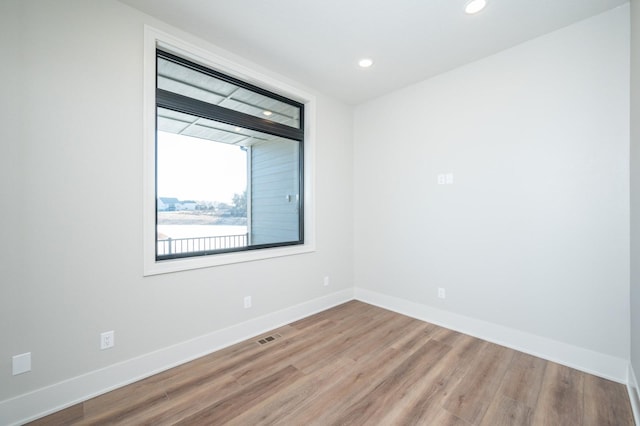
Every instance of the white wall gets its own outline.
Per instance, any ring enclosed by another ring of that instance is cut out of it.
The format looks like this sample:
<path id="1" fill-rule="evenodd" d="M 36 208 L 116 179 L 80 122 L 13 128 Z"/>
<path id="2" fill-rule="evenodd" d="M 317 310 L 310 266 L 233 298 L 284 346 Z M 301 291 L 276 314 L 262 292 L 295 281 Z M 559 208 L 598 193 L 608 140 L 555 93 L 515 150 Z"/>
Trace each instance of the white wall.
<path id="1" fill-rule="evenodd" d="M 637 379 L 640 372 L 640 0 L 631 0 L 631 20 L 632 24 L 631 31 L 631 362 Z"/>
<path id="2" fill-rule="evenodd" d="M 24 151 L 22 144 L 18 143 L 23 129 L 24 118 L 19 112 L 22 108 L 22 86 L 20 64 L 22 53 L 17 43 L 6 43 L 7 40 L 15 40 L 20 24 L 18 20 L 1 18 L 15 16 L 18 11 L 14 4 L 0 1 L 0 58 L 15 58 L 15 60 L 3 60 L 0 69 L 0 80 L 3 86 L 0 98 L 0 215 L 2 226 L 0 234 L 0 343 L 0 370 L 2 374 L 1 384 L 6 382 L 4 372 L 11 371 L 10 358 L 4 353 L 5 329 L 11 326 L 10 321 L 16 309 L 13 304 L 22 290 L 22 255 L 25 249 L 22 238 L 22 226 L 20 207 L 24 205 L 26 197 L 23 196 L 24 178 L 21 173 Z"/>
<path id="3" fill-rule="evenodd" d="M 161 349 L 353 287 L 354 279 L 358 288 L 512 329 L 623 359 L 631 352 L 636 372 L 640 367 L 637 336 L 640 307 L 637 275 L 634 271 L 632 327 L 629 323 L 629 72 L 628 7 L 620 8 L 357 107 L 354 125 L 351 109 L 318 93 L 316 164 L 317 253 L 142 278 L 142 41 L 144 23 L 168 30 L 191 42 L 202 43 L 113 0 L 61 0 L 56 2 L 11 0 L 0 2 L 0 52 L 5 59 L 0 71 L 4 86 L 0 104 L 0 177 L 3 242 L 0 246 L 0 420 L 14 397 Z M 29 351 L 33 353 L 33 371 L 12 377 L 10 356 Z M 116 330 L 116 348 L 106 351 L 97 350 L 100 331 Z M 454 186 L 436 185 L 436 174 L 454 172 Z M 251 293 L 255 308 L 242 310 L 242 297 Z M 247 61 L 210 46 L 211 50 L 247 65 Z M 446 287 L 447 300 L 436 299 L 436 287 Z M 638 157 L 636 148 L 632 165 L 637 183 Z M 633 141 L 637 149 L 639 127 L 635 119 Z M 331 276 L 331 288 L 321 286 L 324 275 Z M 26 406 L 23 412 L 35 415 L 37 408 Z M 355 125 L 355 158 L 351 137 Z"/>
<path id="4" fill-rule="evenodd" d="M 357 107 L 355 115 L 355 275 L 357 288 L 371 294 L 413 302 L 428 311 L 452 314 L 516 331 L 522 336 L 537 336 L 590 353 L 594 351 L 626 365 L 629 349 L 629 12 L 626 5 Z M 454 185 L 436 185 L 437 174 L 453 172 Z M 445 287 L 447 299 L 437 299 L 437 287 Z"/>
<path id="5" fill-rule="evenodd" d="M 4 400 L 256 318 L 296 306 L 353 287 L 352 178 L 352 109 L 317 92 L 316 173 L 323 177 L 316 182 L 317 224 L 316 253 L 143 278 L 142 204 L 143 130 L 142 126 L 143 24 L 150 24 L 199 45 L 204 43 L 154 20 L 118 2 L 109 0 L 13 1 L 0 2 L 0 44 L 3 54 L 3 94 L 1 154 L 2 219 L 0 322 L 0 424 Z M 11 356 L 32 351 L 33 371 L 17 376 L 11 376 Z M 99 351 L 99 332 L 115 329 L 115 349 Z M 211 50 L 246 65 L 250 63 L 211 46 Z M 253 309 L 243 310 L 243 296 L 253 295 Z M 322 286 L 324 275 L 331 276 L 331 286 Z M 4 203 L 8 199 L 15 208 L 8 211 Z"/>

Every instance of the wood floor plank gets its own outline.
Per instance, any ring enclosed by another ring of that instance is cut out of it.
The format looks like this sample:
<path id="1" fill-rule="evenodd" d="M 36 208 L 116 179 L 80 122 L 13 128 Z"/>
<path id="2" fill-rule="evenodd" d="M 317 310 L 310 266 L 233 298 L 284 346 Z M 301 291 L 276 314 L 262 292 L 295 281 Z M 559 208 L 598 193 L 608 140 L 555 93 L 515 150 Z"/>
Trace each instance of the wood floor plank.
<path id="1" fill-rule="evenodd" d="M 430 339 L 421 347 L 388 374 L 372 389 L 332 419 L 331 424 L 345 425 L 356 424 L 371 424 L 388 412 L 390 408 L 402 404 L 404 399 L 416 394 L 422 393 L 423 387 L 416 385 L 426 378 L 425 377 L 452 348 Z"/>
<path id="2" fill-rule="evenodd" d="M 342 357 L 344 351 L 355 345 L 364 344 L 379 327 L 389 321 L 392 317 L 380 312 L 373 318 L 366 317 L 362 318 L 357 330 L 351 329 L 337 335 L 329 336 L 330 341 L 328 345 L 323 345 L 322 349 L 315 349 L 311 352 L 307 356 L 297 360 L 294 364 L 297 368 L 306 373 L 309 373 Z"/>
<path id="3" fill-rule="evenodd" d="M 313 347 L 318 345 L 315 335 L 319 334 L 323 335 L 330 329 L 329 333 L 335 333 L 336 324 L 329 321 L 323 321 L 313 326 L 307 327 L 307 332 L 300 335 L 282 339 L 282 338 L 266 344 L 260 348 L 262 356 L 248 363 L 244 363 L 231 372 L 238 382 L 246 386 L 292 363 L 295 358 L 304 356 Z"/>
<path id="4" fill-rule="evenodd" d="M 425 343 L 425 339 L 420 330 L 415 330 L 415 334 L 411 338 L 407 339 L 399 349 L 389 348 L 375 356 L 361 358 L 353 370 L 348 374 L 328 387 L 312 401 L 307 401 L 284 419 L 284 424 L 298 424 L 321 425 L 330 424 L 334 416 L 344 410 L 370 391 L 385 377 L 407 358 L 416 351 Z"/>
<path id="5" fill-rule="evenodd" d="M 586 375 L 584 381 L 584 426 L 621 426 L 634 425 L 630 404 L 627 398 L 627 391 L 624 385 L 591 375 Z M 603 399 L 612 401 L 607 404 L 602 404 Z"/>
<path id="6" fill-rule="evenodd" d="M 550 426 L 593 425 L 633 425 L 633 419 L 628 397 L 624 386 L 432 324 L 423 322 L 360 302 L 352 301 L 303 319 L 87 401 L 34 422 L 38 425 L 84 425 L 105 424 L 128 425 L 287 425 L 322 426 L 334 424 L 377 425 L 489 426 L 536 425 Z M 258 338 L 275 334 L 281 336 L 265 345 L 257 344 Z"/>
<path id="7" fill-rule="evenodd" d="M 443 400 L 448 397 L 466 374 L 470 367 L 474 365 L 474 361 L 485 349 L 490 343 L 458 332 L 454 332 L 446 339 L 440 339 L 435 336 L 433 337 L 438 341 L 453 347 L 448 357 L 448 361 L 452 368 L 447 372 L 449 373 L 442 383 L 441 396 Z"/>
<path id="8" fill-rule="evenodd" d="M 432 336 L 433 339 L 453 348 L 449 356 L 454 359 L 457 367 L 456 375 L 459 379 L 465 374 L 469 367 L 480 353 L 482 353 L 489 344 L 488 342 L 465 334 L 450 330 L 442 329 Z M 446 337 L 443 338 L 442 330 L 446 330 Z"/>
<path id="9" fill-rule="evenodd" d="M 310 374 L 306 375 L 289 387 L 286 391 L 272 394 L 229 422 L 229 426 L 262 425 L 284 424 L 281 421 L 303 403 L 314 400 L 326 387 L 339 380 L 353 370 L 355 364 L 353 360 L 344 358 Z"/>
<path id="10" fill-rule="evenodd" d="M 517 401 L 498 393 L 489 407 L 481 422 L 481 426 L 509 426 L 514 425 L 523 426 L 527 426 L 531 425 L 532 421 L 533 408 L 529 407 L 525 403 Z"/>
<path id="11" fill-rule="evenodd" d="M 311 371 L 327 364 L 326 359 L 329 355 L 335 353 L 336 341 L 344 339 L 345 331 L 349 336 L 353 333 L 366 333 L 369 328 L 387 320 L 381 319 L 374 323 L 370 317 L 351 316 L 340 322 L 324 320 L 314 325 L 310 325 L 305 328 L 305 332 L 287 339 L 277 340 L 264 346 L 265 356 L 258 360 L 241 366 L 233 373 L 237 380 L 244 385 L 248 385 L 291 363 L 301 370 Z M 322 361 L 312 362 L 319 357 Z M 311 358 L 309 354 L 314 354 Z"/>
<path id="12" fill-rule="evenodd" d="M 238 392 L 242 392 L 242 387 L 230 376 L 226 376 L 215 380 L 200 384 L 199 386 L 188 391 L 176 392 L 168 397 L 162 404 L 147 407 L 123 419 L 105 419 L 109 423 L 117 423 L 123 425 L 136 425 L 147 424 L 156 426 L 169 425 L 173 425 L 195 414 L 221 400 L 227 396 Z M 91 424 L 102 423 L 89 418 L 87 424 Z"/>
<path id="13" fill-rule="evenodd" d="M 422 326 L 414 327 L 410 327 L 402 333 L 400 337 L 387 347 L 376 348 L 375 350 L 369 353 L 368 357 L 371 358 L 378 356 L 381 350 L 387 350 L 388 348 L 397 349 L 398 353 L 409 354 L 432 338 L 430 336 L 432 329 L 429 324 L 423 324 Z M 359 360 L 366 361 L 365 356 Z"/>
<path id="14" fill-rule="evenodd" d="M 301 372 L 292 366 L 289 366 L 263 379 L 240 391 L 234 393 L 212 404 L 192 415 L 174 424 L 178 425 L 222 425 L 245 412 L 254 404 L 266 395 L 273 393 L 285 388 L 303 376 Z"/>
<path id="15" fill-rule="evenodd" d="M 432 338 L 444 344 L 450 345 L 452 348 L 459 339 L 464 338 L 465 334 L 460 332 L 442 327 L 438 327 L 438 329 L 433 333 Z"/>
<path id="16" fill-rule="evenodd" d="M 471 362 L 488 343 L 454 331 L 447 341 L 454 345 L 447 355 L 439 360 L 437 366 L 422 378 L 421 387 L 417 387 L 415 392 L 407 395 L 402 404 L 390 408 L 387 414 L 382 419 L 382 424 L 435 425 L 439 422 L 455 424 L 467 423 L 443 409 L 443 401 L 466 373 Z"/>
<path id="17" fill-rule="evenodd" d="M 97 397 L 84 403 L 84 418 L 78 421 L 78 425 L 85 425 L 111 423 L 121 422 L 125 419 L 151 407 L 155 407 L 161 404 L 167 400 L 166 392 L 161 388 L 157 388 L 149 387 L 146 383 L 139 386 L 126 387 L 124 392 L 114 391 L 119 398 L 113 398 L 109 395 L 105 395 L 105 398 Z M 139 390 L 147 388 L 152 390 L 149 393 Z M 109 401 L 102 404 L 103 400 Z"/>
<path id="18" fill-rule="evenodd" d="M 372 374 L 373 370 L 379 372 L 384 376 L 398 364 L 397 349 L 387 349 L 384 353 L 356 366 L 353 370 L 325 388 L 312 400 L 307 400 L 283 419 L 285 425 L 289 421 L 293 424 L 324 425 L 328 424 L 328 418 L 342 411 L 349 406 L 363 394 L 369 391 L 376 383 L 376 374 Z"/>
<path id="19" fill-rule="evenodd" d="M 583 408 L 583 386 L 585 373 L 552 362 L 548 362 L 545 373 L 532 424 L 537 426 L 558 425 L 570 426 L 583 424 L 584 413 Z"/>
<path id="20" fill-rule="evenodd" d="M 416 419 L 416 422 L 412 422 L 403 424 L 409 426 L 409 425 L 416 426 L 432 425 L 443 426 L 472 426 L 472 424 L 452 414 L 444 409 L 440 409 L 442 410 L 434 411 L 434 416 L 430 417 L 426 420 L 420 420 Z M 515 424 L 511 424 L 513 425 L 508 426 L 515 426 Z"/>
<path id="21" fill-rule="evenodd" d="M 356 361 L 362 357 L 373 353 L 387 347 L 392 346 L 397 341 L 401 339 L 404 335 L 415 327 L 419 327 L 423 324 L 419 321 L 405 316 L 397 315 L 377 327 L 376 332 L 376 339 L 364 339 L 359 343 L 354 344 L 344 350 L 340 355 L 344 357 L 350 358 Z"/>
<path id="22" fill-rule="evenodd" d="M 503 377 L 514 354 L 512 350 L 493 344 L 489 344 L 478 354 L 467 372 L 443 404 L 444 408 L 453 414 L 473 424 L 477 424 L 481 420 L 499 387 Z"/>
<path id="23" fill-rule="evenodd" d="M 516 352 L 503 380 L 499 393 L 532 409 L 536 406 L 538 397 L 541 389 L 547 364 L 545 360 L 526 354 L 520 352 Z"/>

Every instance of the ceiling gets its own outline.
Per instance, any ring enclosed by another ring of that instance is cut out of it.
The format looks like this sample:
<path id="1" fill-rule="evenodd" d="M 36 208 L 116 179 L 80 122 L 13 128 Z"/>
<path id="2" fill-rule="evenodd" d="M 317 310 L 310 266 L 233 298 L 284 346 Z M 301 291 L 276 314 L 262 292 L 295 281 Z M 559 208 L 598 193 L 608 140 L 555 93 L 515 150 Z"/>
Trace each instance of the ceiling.
<path id="1" fill-rule="evenodd" d="M 119 0 L 124 3 L 283 75 L 350 104 L 358 104 L 481 58 L 626 3 L 628 0 L 488 0 L 487 8 L 475 15 L 464 14 L 464 7 L 468 0 L 324 0 L 320 1 L 298 0 Z M 367 69 L 358 68 L 357 61 L 364 57 L 373 58 L 374 65 Z"/>

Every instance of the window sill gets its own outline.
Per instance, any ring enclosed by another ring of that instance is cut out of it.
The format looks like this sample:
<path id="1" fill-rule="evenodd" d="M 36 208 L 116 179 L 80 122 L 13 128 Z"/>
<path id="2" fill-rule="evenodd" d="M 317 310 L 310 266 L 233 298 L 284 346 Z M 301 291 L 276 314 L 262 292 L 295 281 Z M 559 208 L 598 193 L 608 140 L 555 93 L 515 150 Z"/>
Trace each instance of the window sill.
<path id="1" fill-rule="evenodd" d="M 158 261 L 150 261 L 145 266 L 144 276 L 149 276 L 188 270 L 206 268 L 238 263 L 255 261 L 314 252 L 316 248 L 309 244 L 302 244 L 304 245 L 289 246 L 278 248 L 272 248 L 212 255 L 188 258 Z"/>

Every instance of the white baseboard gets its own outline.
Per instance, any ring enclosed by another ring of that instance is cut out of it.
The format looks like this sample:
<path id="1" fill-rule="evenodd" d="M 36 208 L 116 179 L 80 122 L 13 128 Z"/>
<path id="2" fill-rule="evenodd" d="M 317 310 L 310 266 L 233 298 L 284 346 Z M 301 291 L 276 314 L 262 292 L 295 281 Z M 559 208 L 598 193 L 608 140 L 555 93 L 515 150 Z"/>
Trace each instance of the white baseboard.
<path id="1" fill-rule="evenodd" d="M 5 425 L 21 424 L 44 416 L 120 387 L 131 383 L 239 342 L 353 299 L 353 288 L 338 292 L 272 313 L 169 347 L 128 360 L 21 395 L 0 402 L 0 424 Z"/>
<path id="2" fill-rule="evenodd" d="M 640 397 L 638 383 L 633 367 L 631 363 L 629 363 L 628 368 L 628 375 L 627 388 L 632 408 L 634 419 L 636 425 L 640 425 Z"/>
<path id="3" fill-rule="evenodd" d="M 433 307 L 359 288 L 355 288 L 355 299 L 393 311 L 470 335 L 579 370 L 621 383 L 626 384 L 628 372 L 628 360 L 597 352 L 539 336 L 515 329 L 441 310 Z"/>

